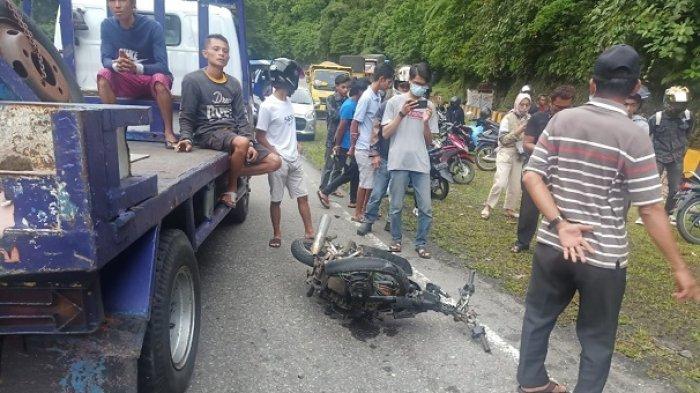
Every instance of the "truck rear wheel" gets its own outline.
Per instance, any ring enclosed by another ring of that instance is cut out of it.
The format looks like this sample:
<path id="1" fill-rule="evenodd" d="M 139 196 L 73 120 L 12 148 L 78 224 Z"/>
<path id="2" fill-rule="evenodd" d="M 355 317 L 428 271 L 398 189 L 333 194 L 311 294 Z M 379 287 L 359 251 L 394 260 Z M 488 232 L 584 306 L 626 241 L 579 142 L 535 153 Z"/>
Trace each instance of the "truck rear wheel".
<path id="1" fill-rule="evenodd" d="M 150 393 L 162 392 L 173 393 L 185 392 L 189 384 L 194 368 L 199 336 L 201 314 L 200 297 L 200 279 L 195 255 L 187 236 L 180 230 L 164 229 L 160 235 L 156 265 L 155 287 L 152 302 L 151 315 L 144 341 L 138 367 L 139 377 L 139 392 Z"/>

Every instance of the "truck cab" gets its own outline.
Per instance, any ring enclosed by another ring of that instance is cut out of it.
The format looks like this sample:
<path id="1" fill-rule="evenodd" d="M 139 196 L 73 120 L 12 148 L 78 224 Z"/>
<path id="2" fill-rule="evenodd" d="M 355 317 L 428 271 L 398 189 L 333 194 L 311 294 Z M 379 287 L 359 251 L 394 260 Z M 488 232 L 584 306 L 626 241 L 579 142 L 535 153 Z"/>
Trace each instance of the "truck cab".
<path id="1" fill-rule="evenodd" d="M 317 106 L 317 111 L 324 113 L 326 110 L 325 102 L 327 97 L 334 93 L 335 89 L 335 78 L 340 75 L 350 75 L 352 69 L 329 61 L 324 62 L 310 66 L 307 72 L 307 81 L 314 105 Z"/>

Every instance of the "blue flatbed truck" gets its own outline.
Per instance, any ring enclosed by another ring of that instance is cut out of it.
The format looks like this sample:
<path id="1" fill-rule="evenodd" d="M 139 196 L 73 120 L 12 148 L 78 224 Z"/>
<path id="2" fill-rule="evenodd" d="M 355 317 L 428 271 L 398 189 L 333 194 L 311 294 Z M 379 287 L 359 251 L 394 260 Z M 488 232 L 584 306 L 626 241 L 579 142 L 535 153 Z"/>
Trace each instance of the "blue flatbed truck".
<path id="1" fill-rule="evenodd" d="M 164 149 L 162 129 L 142 133 L 126 131 L 128 127 L 150 124 L 156 104 L 145 102 L 146 106 L 86 104 L 75 81 L 73 13 L 70 0 L 57 0 L 63 45 L 61 55 L 31 20 L 31 1 L 26 0 L 17 8 L 7 0 L 0 0 L 0 392 L 185 392 L 194 368 L 201 317 L 200 283 L 195 251 L 221 222 L 243 222 L 247 216 L 249 188 L 233 211 L 215 200 L 224 184 L 229 161 L 225 153 L 199 149 L 185 155 Z M 241 63 L 248 65 L 243 0 L 210 0 L 198 4 L 199 47 L 208 33 L 207 7 L 212 4 L 230 8 L 235 16 Z M 154 0 L 155 19 L 163 24 L 165 0 Z M 244 66 L 242 86 L 250 86 L 248 70 Z M 244 91 L 246 102 L 250 99 L 250 90 Z"/>

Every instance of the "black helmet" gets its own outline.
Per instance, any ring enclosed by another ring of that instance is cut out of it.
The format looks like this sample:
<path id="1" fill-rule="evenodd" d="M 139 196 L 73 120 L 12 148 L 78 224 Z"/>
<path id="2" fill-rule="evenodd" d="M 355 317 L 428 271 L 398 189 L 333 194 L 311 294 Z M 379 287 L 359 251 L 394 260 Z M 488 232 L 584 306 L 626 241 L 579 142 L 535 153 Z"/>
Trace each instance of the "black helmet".
<path id="1" fill-rule="evenodd" d="M 299 75 L 300 66 L 295 61 L 285 58 L 277 58 L 272 61 L 269 70 L 270 80 L 273 85 L 277 84 L 282 85 L 288 90 L 288 94 L 290 97 L 298 87 Z"/>
<path id="2" fill-rule="evenodd" d="M 455 96 L 453 96 L 452 98 L 451 96 L 450 103 L 451 105 L 458 106 L 461 104 L 461 99 L 459 97 Z"/>

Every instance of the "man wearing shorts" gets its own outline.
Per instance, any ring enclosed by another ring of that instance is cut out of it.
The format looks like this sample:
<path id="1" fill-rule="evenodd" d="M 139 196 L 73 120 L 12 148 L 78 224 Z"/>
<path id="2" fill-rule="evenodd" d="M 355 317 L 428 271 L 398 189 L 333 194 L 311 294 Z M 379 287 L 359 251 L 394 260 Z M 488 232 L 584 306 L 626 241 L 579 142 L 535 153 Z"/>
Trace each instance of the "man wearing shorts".
<path id="1" fill-rule="evenodd" d="M 163 28 L 158 22 L 146 16 L 135 14 L 135 0 L 108 0 L 108 6 L 114 16 L 104 20 L 101 25 L 101 58 L 104 68 L 97 73 L 98 95 L 104 104 L 116 104 L 116 97 L 155 99 L 163 119 L 166 147 L 173 148 L 177 142 L 173 129 L 172 97 L 170 91 L 172 84 L 172 75 L 169 69 Z"/>
<path id="2" fill-rule="evenodd" d="M 193 144 L 202 148 L 225 151 L 230 154 L 227 191 L 221 196 L 220 201 L 233 209 L 238 201 L 238 178 L 269 173 L 279 168 L 281 164 L 280 158 L 255 142 L 251 131 L 243 101 L 241 83 L 232 76 L 225 74 L 223 70 L 229 60 L 229 45 L 225 37 L 215 34 L 207 37 L 203 55 L 207 60 L 208 64 L 205 68 L 188 74 L 183 80 L 180 119 L 181 137 L 176 149 L 181 152 L 190 152 Z"/>
<path id="3" fill-rule="evenodd" d="M 283 58 L 273 60 L 269 70 L 270 79 L 274 92 L 261 104 L 258 114 L 258 119 L 256 135 L 260 143 L 270 151 L 275 153 L 282 158 L 281 167 L 268 175 L 271 199 L 270 212 L 273 229 L 273 236 L 269 243 L 269 247 L 280 248 L 282 239 L 281 228 L 281 204 L 286 188 L 292 199 L 296 199 L 305 230 L 305 238 L 314 238 L 314 231 L 308 199 L 308 192 L 304 178 L 303 164 L 298 149 L 294 111 L 289 98 L 297 88 L 300 68 L 295 61 Z"/>
<path id="4" fill-rule="evenodd" d="M 374 180 L 374 169 L 370 155 L 370 149 L 373 126 L 373 121 L 382 101 L 380 91 L 385 91 L 392 86 L 394 71 L 392 67 L 387 64 L 382 64 L 376 68 L 372 78 L 372 82 L 359 99 L 353 120 L 351 124 L 351 131 L 352 139 L 351 148 L 348 154 L 355 157 L 359 170 L 359 184 L 354 219 L 360 221 L 371 193 Z"/>

